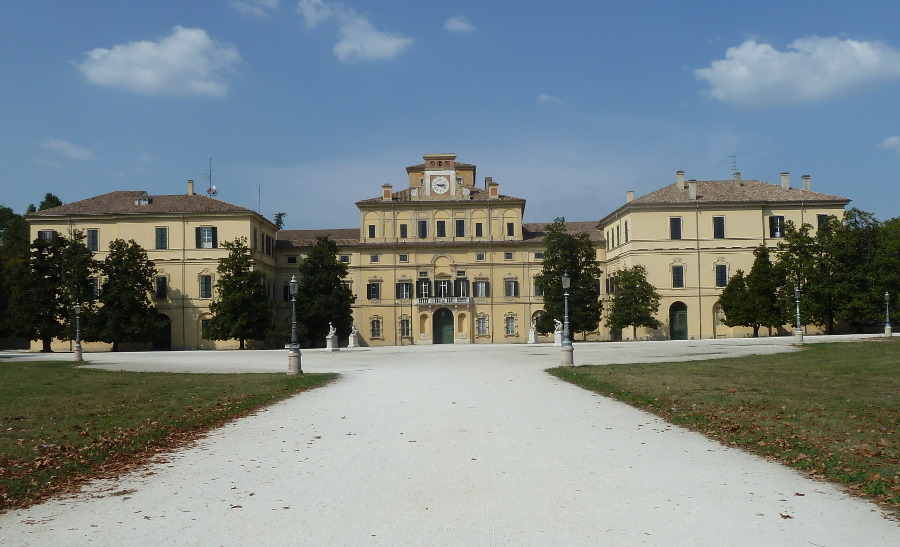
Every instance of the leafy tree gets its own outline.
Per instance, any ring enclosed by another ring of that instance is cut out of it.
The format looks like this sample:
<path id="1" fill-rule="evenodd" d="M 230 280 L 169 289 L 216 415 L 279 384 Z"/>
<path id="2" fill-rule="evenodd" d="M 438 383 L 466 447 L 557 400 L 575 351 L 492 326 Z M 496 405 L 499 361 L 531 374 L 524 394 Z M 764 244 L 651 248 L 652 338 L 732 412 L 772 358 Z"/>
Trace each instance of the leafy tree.
<path id="1" fill-rule="evenodd" d="M 157 270 L 153 262 L 148 259 L 146 251 L 133 240 L 125 241 L 117 238 L 110 243 L 110 250 L 101 268 L 106 279 L 99 298 L 101 306 L 97 311 L 94 335 L 100 340 L 113 344 L 112 351 L 118 351 L 120 342 L 151 342 L 159 325 L 158 313 L 150 300 L 150 295 Z"/>
<path id="2" fill-rule="evenodd" d="M 881 236 L 882 227 L 872 214 L 853 208 L 845 212 L 843 224 L 832 218 L 828 224 L 829 232 L 825 241 L 829 246 L 837 267 L 833 273 L 836 302 L 836 317 L 856 326 L 860 333 L 865 323 L 883 319 L 883 295 L 888 286 L 887 282 L 888 270 L 882 270 L 879 250 L 879 246 L 891 244 Z"/>
<path id="3" fill-rule="evenodd" d="M 600 297 L 599 279 L 602 272 L 597 263 L 595 246 L 586 233 L 571 234 L 567 231 L 564 218 L 558 218 L 552 223 L 547 225 L 541 273 L 535 278 L 535 282 L 543 289 L 544 312 L 539 318 L 536 325 L 538 332 L 547 333 L 554 330 L 554 318 L 562 320 L 564 313 L 564 291 L 561 284 L 562 275 L 567 271 L 570 277 L 569 300 L 569 320 L 571 332 L 586 332 L 595 331 L 599 325 L 602 308 Z"/>
<path id="4" fill-rule="evenodd" d="M 725 315 L 724 323 L 729 327 L 740 326 L 754 327 L 754 336 L 758 335 L 759 324 L 755 320 L 753 305 L 750 299 L 743 270 L 737 270 L 720 294 L 719 302 Z"/>
<path id="5" fill-rule="evenodd" d="M 38 210 L 41 211 L 49 209 L 63 205 L 62 199 L 51 193 L 47 193 L 44 198 L 39 205 Z"/>
<path id="6" fill-rule="evenodd" d="M 274 216 L 274 222 L 279 230 L 283 229 L 284 223 L 284 218 L 287 214 L 283 212 L 277 212 Z"/>
<path id="7" fill-rule="evenodd" d="M 339 261 L 337 257 L 338 249 L 337 244 L 327 236 L 319 236 L 307 255 L 299 265 L 297 304 L 298 322 L 304 325 L 311 345 L 325 337 L 329 328 L 329 323 L 333 324 L 339 336 L 348 336 L 353 322 L 351 307 L 355 299 L 349 288 L 343 287 L 341 281 L 347 274 L 347 266 Z"/>
<path id="8" fill-rule="evenodd" d="M 889 292 L 892 310 L 895 310 L 893 317 L 900 318 L 900 312 L 896 312 L 898 303 L 900 299 L 900 217 L 885 221 L 879 229 L 879 243 L 875 262 L 877 266 L 879 285 L 879 291 L 882 295 L 882 300 L 879 309 L 883 311 L 883 292 Z"/>
<path id="9" fill-rule="evenodd" d="M 60 255 L 63 273 L 59 293 L 59 297 L 66 312 L 64 319 L 65 339 L 75 339 L 76 325 L 74 307 L 76 303 L 82 305 L 82 315 L 85 339 L 91 339 L 88 325 L 92 324 L 92 317 L 95 310 L 95 297 L 90 280 L 99 272 L 100 265 L 93 257 L 93 253 L 87 249 L 84 233 L 76 229 L 63 241 Z"/>
<path id="10" fill-rule="evenodd" d="M 28 225 L 22 216 L 15 213 L 8 207 L 0 206 L 0 336 L 8 336 L 14 333 L 13 302 L 16 294 L 24 288 L 27 273 L 29 269 L 30 250 Z"/>
<path id="11" fill-rule="evenodd" d="M 746 283 L 748 303 L 752 308 L 754 336 L 758 336 L 758 330 L 761 325 L 767 327 L 771 336 L 772 328 L 782 325 L 787 321 L 779 296 L 779 289 L 783 284 L 783 276 L 779 275 L 771 261 L 768 246 L 761 245 L 754 250 L 755 258 L 751 270 L 746 277 Z"/>
<path id="12" fill-rule="evenodd" d="M 63 325 L 61 321 L 66 317 L 66 310 L 60 297 L 64 269 L 61 258 L 62 251 L 66 244 L 66 238 L 58 235 L 50 240 L 37 238 L 32 242 L 28 266 L 17 270 L 16 274 L 21 276 L 22 283 L 12 294 L 12 305 L 11 324 L 15 333 L 31 340 L 40 340 L 42 344 L 41 352 L 51 352 L 51 341 L 63 335 Z"/>
<path id="13" fill-rule="evenodd" d="M 254 262 L 246 238 L 238 238 L 231 242 L 223 242 L 222 247 L 228 250 L 228 256 L 221 258 L 217 269 L 218 275 L 217 287 L 218 299 L 209 306 L 213 316 L 210 320 L 208 330 L 208 338 L 215 340 L 224 340 L 239 339 L 241 349 L 245 349 L 245 339 L 262 340 L 272 323 L 274 302 L 266 293 L 264 273 L 253 270 Z"/>
<path id="14" fill-rule="evenodd" d="M 641 265 L 636 265 L 631 268 L 627 268 L 616 273 L 612 281 L 615 285 L 615 290 L 606 324 L 612 331 L 620 331 L 627 326 L 633 326 L 633 339 L 637 339 L 637 327 L 643 327 L 649 329 L 658 329 L 662 324 L 656 317 L 659 307 L 660 296 L 656 291 L 654 286 L 647 281 L 647 272 L 645 267 Z"/>

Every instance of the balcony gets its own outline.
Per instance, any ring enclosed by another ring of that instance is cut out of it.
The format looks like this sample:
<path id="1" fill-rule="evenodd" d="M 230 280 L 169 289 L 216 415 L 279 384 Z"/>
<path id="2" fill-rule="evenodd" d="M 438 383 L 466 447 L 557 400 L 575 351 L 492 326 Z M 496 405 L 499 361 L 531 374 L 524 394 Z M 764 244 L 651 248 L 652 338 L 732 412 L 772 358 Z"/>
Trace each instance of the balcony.
<path id="1" fill-rule="evenodd" d="M 416 305 L 468 305 L 472 303 L 472 298 L 468 297 L 431 297 L 427 298 L 416 298 Z"/>

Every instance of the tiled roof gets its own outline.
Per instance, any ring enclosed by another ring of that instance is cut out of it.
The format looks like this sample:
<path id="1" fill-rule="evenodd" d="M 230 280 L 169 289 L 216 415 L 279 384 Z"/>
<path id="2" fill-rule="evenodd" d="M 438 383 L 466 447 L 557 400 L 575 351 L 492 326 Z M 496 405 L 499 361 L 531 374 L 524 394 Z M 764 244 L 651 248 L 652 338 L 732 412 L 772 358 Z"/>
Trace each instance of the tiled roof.
<path id="1" fill-rule="evenodd" d="M 697 199 L 691 201 L 686 181 L 684 189 L 680 189 L 674 183 L 636 199 L 626 205 L 714 203 L 780 202 L 817 202 L 826 201 L 849 202 L 849 198 L 840 197 L 797 188 L 783 189 L 780 184 L 773 184 L 758 180 L 742 180 L 740 185 L 733 180 L 716 180 L 712 181 L 696 181 L 697 189 Z"/>
<path id="2" fill-rule="evenodd" d="M 143 191 L 115 191 L 109 193 L 37 212 L 29 215 L 39 217 L 108 215 L 113 214 L 151 214 L 174 213 L 253 213 L 252 210 L 199 194 L 189 195 L 164 195 L 152 196 Z M 148 200 L 147 204 L 137 204 L 141 199 Z"/>
<path id="3" fill-rule="evenodd" d="M 605 241 L 603 231 L 597 228 L 598 224 L 596 221 L 580 221 L 578 222 L 566 222 L 566 228 L 568 233 L 578 233 L 583 232 L 587 233 L 592 241 L 597 242 Z M 543 241 L 546 236 L 545 227 L 550 223 L 523 223 L 523 238 L 527 241 L 536 242 Z"/>
<path id="4" fill-rule="evenodd" d="M 339 229 L 288 230 L 280 230 L 276 235 L 276 248 L 285 248 L 309 246 L 314 243 L 317 237 L 322 236 L 328 236 L 339 245 L 354 245 L 359 243 L 359 230 L 352 228 L 349 229 L 341 228 Z"/>
<path id="5" fill-rule="evenodd" d="M 405 169 L 408 173 L 413 172 L 419 172 L 425 170 L 425 163 L 409 166 Z M 459 162 L 455 162 L 455 167 L 463 169 L 473 169 L 477 166 L 470 164 Z"/>
<path id="6" fill-rule="evenodd" d="M 490 199 L 486 190 L 473 187 L 468 187 L 470 192 L 468 196 L 460 196 L 456 198 L 450 198 L 442 201 L 487 201 Z M 403 202 L 413 202 L 411 194 L 412 188 L 408 188 L 392 193 L 392 201 L 396 203 Z M 384 203 L 384 201 L 381 197 L 377 197 L 358 201 L 356 205 Z M 524 201 L 524 199 L 500 194 L 498 198 L 492 199 L 498 201 Z M 422 200 L 422 203 L 435 204 L 435 200 Z"/>

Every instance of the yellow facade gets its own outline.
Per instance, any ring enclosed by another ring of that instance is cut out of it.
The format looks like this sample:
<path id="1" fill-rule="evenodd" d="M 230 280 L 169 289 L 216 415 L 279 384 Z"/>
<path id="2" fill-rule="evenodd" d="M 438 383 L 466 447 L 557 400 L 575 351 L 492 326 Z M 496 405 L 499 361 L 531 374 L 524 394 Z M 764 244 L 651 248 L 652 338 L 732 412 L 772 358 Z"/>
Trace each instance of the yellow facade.
<path id="1" fill-rule="evenodd" d="M 160 313 L 169 318 L 169 328 L 160 333 L 155 345 L 160 348 L 183 349 L 228 349 L 238 347 L 238 341 L 214 341 L 203 338 L 203 329 L 210 316 L 209 307 L 215 296 L 218 260 L 228 254 L 220 243 L 243 237 L 253 249 L 257 267 L 266 274 L 269 291 L 274 291 L 276 226 L 255 212 L 207 197 L 193 193 L 193 183 L 189 181 L 188 194 L 177 196 L 151 196 L 143 192 L 115 192 L 28 215 L 32 240 L 43 231 L 53 231 L 68 237 L 75 229 L 91 235 L 97 242 L 94 258 L 102 262 L 108 254 L 110 242 L 115 239 L 133 240 L 143 247 L 158 270 L 152 299 Z M 84 343 L 85 349 L 105 349 L 110 345 L 101 343 Z M 56 341 L 53 349 L 70 349 L 70 341 Z M 103 278 L 98 278 L 98 289 L 102 290 Z M 208 237 L 201 241 L 201 234 Z"/>

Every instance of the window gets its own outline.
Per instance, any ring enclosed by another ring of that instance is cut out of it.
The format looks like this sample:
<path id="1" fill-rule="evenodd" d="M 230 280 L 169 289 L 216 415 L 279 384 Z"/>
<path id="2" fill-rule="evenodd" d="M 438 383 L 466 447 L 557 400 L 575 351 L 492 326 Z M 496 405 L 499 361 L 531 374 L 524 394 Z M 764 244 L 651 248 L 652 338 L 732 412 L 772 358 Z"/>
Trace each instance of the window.
<path id="1" fill-rule="evenodd" d="M 446 237 L 446 221 L 442 220 L 438 220 L 436 224 L 436 237 Z"/>
<path id="2" fill-rule="evenodd" d="M 468 279 L 462 278 L 457 278 L 454 282 L 454 296 L 466 298 L 469 297 L 469 284 Z"/>
<path id="3" fill-rule="evenodd" d="M 684 267 L 680 265 L 675 265 L 677 266 L 672 266 L 672 284 L 673 288 L 684 288 Z"/>
<path id="4" fill-rule="evenodd" d="M 727 265 L 723 264 L 715 264 L 716 287 L 726 287 L 728 280 L 727 269 L 728 271 Z"/>
<path id="5" fill-rule="evenodd" d="M 396 285 L 396 299 L 408 299 L 412 298 L 412 282 L 398 282 Z"/>
<path id="6" fill-rule="evenodd" d="M 283 287 L 282 295 L 285 302 L 291 301 L 290 289 L 289 285 L 285 284 Z"/>
<path id="7" fill-rule="evenodd" d="M 196 242 L 196 248 L 217 248 L 217 227 L 197 227 L 195 232 Z"/>
<path id="8" fill-rule="evenodd" d="M 511 222 L 506 223 L 507 231 L 507 236 L 514 236 L 515 234 L 515 224 Z"/>
<path id="9" fill-rule="evenodd" d="M 290 255 L 286 257 L 286 260 L 288 264 L 297 264 L 298 262 L 298 257 L 295 255 Z"/>
<path id="10" fill-rule="evenodd" d="M 163 276 L 157 276 L 155 279 L 155 294 L 156 298 L 161 299 L 167 298 L 167 277 Z"/>
<path id="11" fill-rule="evenodd" d="M 411 321 L 409 317 L 405 317 L 400 319 L 400 338 L 411 338 Z"/>
<path id="12" fill-rule="evenodd" d="M 205 340 L 208 339 L 208 335 L 209 319 L 202 319 L 201 322 L 201 338 Z"/>
<path id="13" fill-rule="evenodd" d="M 476 261 L 485 261 L 485 253 L 481 252 L 477 252 L 475 256 Z"/>
<path id="14" fill-rule="evenodd" d="M 824 214 L 818 214 L 816 215 L 817 219 L 817 228 L 821 228 L 827 221 L 830 215 Z"/>
<path id="15" fill-rule="evenodd" d="M 346 291 L 350 291 L 352 295 L 352 283 L 348 281 L 342 281 L 341 284 L 342 289 L 345 289 Z"/>
<path id="16" fill-rule="evenodd" d="M 99 251 L 99 233 L 98 229 L 87 229 L 86 245 L 89 251 Z"/>
<path id="17" fill-rule="evenodd" d="M 51 241 L 56 238 L 56 230 L 39 230 L 38 233 L 38 238 L 42 240 Z"/>
<path id="18" fill-rule="evenodd" d="M 200 283 L 200 298 L 212 298 L 212 275 L 201 275 L 199 279 Z"/>
<path id="19" fill-rule="evenodd" d="M 375 226 L 374 224 L 370 224 L 369 226 L 368 224 L 368 238 L 375 238 Z"/>
<path id="20" fill-rule="evenodd" d="M 94 300 L 98 300 L 100 293 L 100 277 L 93 277 L 89 280 L 91 287 L 92 294 Z"/>
<path id="21" fill-rule="evenodd" d="M 490 296 L 490 285 L 488 281 L 474 281 L 474 296 L 477 298 L 486 298 Z"/>
<path id="22" fill-rule="evenodd" d="M 505 296 L 510 297 L 515 297 L 519 296 L 519 285 L 517 280 L 504 280 L 504 290 Z"/>
<path id="23" fill-rule="evenodd" d="M 505 319 L 505 331 L 506 335 L 516 335 L 516 320 L 515 316 L 507 316 Z"/>
<path id="24" fill-rule="evenodd" d="M 376 254 L 372 254 L 374 255 L 370 255 L 370 263 L 379 263 L 380 259 L 380 256 Z"/>
<path id="25" fill-rule="evenodd" d="M 775 238 L 779 238 L 783 237 L 784 233 L 784 216 L 776 216 L 774 215 L 769 217 L 770 237 Z"/>
<path id="26" fill-rule="evenodd" d="M 513 260 L 514 257 L 513 252 L 504 252 L 504 260 Z"/>
<path id="27" fill-rule="evenodd" d="M 377 282 L 367 283 L 367 298 L 370 300 L 380 300 L 380 283 Z"/>
<path id="28" fill-rule="evenodd" d="M 340 263 L 349 264 L 350 262 L 350 255 L 343 254 L 339 256 Z"/>
<path id="29" fill-rule="evenodd" d="M 682 226 L 680 217 L 670 217 L 670 239 L 676 240 L 677 239 L 682 239 Z"/>
<path id="30" fill-rule="evenodd" d="M 628 220 L 624 221 L 624 229 L 625 243 L 629 243 L 629 235 Z"/>
<path id="31" fill-rule="evenodd" d="M 537 260 L 542 260 L 543 258 L 543 252 L 535 252 L 534 255 L 534 259 Z"/>
<path id="32" fill-rule="evenodd" d="M 419 220 L 417 224 L 418 228 L 418 238 L 422 239 L 427 237 L 427 221 L 423 220 Z"/>
<path id="33" fill-rule="evenodd" d="M 616 225 L 616 239 L 617 245 L 621 245 L 621 236 L 620 225 Z"/>
<path id="34" fill-rule="evenodd" d="M 401 263 L 408 263 L 409 261 L 409 255 L 407 254 L 399 254 L 398 257 L 398 261 Z"/>
<path id="35" fill-rule="evenodd" d="M 542 297 L 544 293 L 542 287 L 536 282 L 533 283 L 534 289 L 534 296 L 538 297 Z"/>
<path id="36" fill-rule="evenodd" d="M 405 224 L 400 224 L 399 227 L 400 238 L 404 239 L 408 238 L 408 228 L 407 224 L 403 223 Z"/>
<path id="37" fill-rule="evenodd" d="M 440 298 L 444 298 L 452 296 L 451 287 L 451 282 L 448 280 L 440 280 L 436 282 L 436 296 Z"/>
<path id="38" fill-rule="evenodd" d="M 488 320 L 486 316 L 479 316 L 476 320 L 476 334 L 480 336 L 488 336 Z"/>
<path id="39" fill-rule="evenodd" d="M 373 317 L 371 320 L 371 338 L 382 338 L 382 322 L 380 317 Z"/>
<path id="40" fill-rule="evenodd" d="M 465 237 L 465 220 L 461 219 L 457 219 L 455 222 L 455 233 L 456 237 Z"/>
<path id="41" fill-rule="evenodd" d="M 155 249 L 168 249 L 168 227 L 155 227 Z"/>
<path id="42" fill-rule="evenodd" d="M 418 292 L 417 297 L 422 298 L 428 298 L 431 293 L 431 285 L 430 281 L 426 279 L 427 280 L 420 280 L 417 285 Z"/>
<path id="43" fill-rule="evenodd" d="M 475 223 L 475 236 L 478 237 L 483 237 L 483 224 L 479 222 L 480 223 Z"/>
<path id="44" fill-rule="evenodd" d="M 716 239 L 725 239 L 725 217 L 721 216 L 713 217 L 713 237 Z"/>

